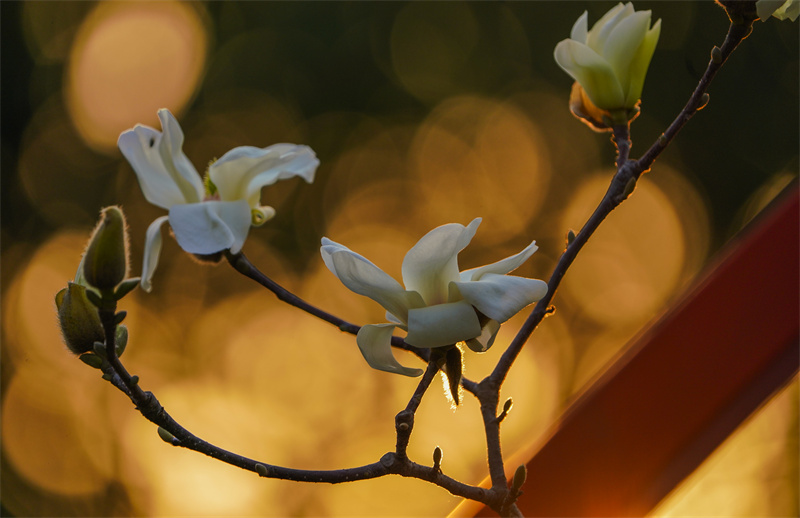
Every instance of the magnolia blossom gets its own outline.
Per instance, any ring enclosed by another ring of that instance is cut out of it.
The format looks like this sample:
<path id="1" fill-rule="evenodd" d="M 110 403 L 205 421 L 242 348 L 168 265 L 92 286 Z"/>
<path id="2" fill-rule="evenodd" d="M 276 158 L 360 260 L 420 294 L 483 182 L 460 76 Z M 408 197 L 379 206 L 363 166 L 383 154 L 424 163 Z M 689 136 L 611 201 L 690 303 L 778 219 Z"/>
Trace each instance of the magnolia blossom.
<path id="1" fill-rule="evenodd" d="M 584 12 L 573 26 L 570 38 L 558 43 L 553 54 L 559 66 L 577 81 L 577 92 L 573 91 L 573 108 L 581 97 L 585 105 L 587 100 L 594 106 L 586 106 L 583 111 L 590 111 L 594 108 L 609 112 L 632 110 L 640 99 L 646 73 L 660 34 L 660 19 L 651 27 L 651 11 L 635 12 L 631 3 L 624 5 L 620 3 L 609 11 L 588 31 L 588 13 Z"/>
<path id="2" fill-rule="evenodd" d="M 771 16 L 775 17 L 781 20 L 789 19 L 794 22 L 800 15 L 800 0 L 758 0 L 756 3 L 757 14 L 762 21 L 766 21 Z"/>
<path id="3" fill-rule="evenodd" d="M 357 335 L 357 343 L 368 364 L 376 369 L 412 376 L 421 375 L 421 370 L 402 366 L 393 356 L 390 343 L 393 330 L 398 327 L 407 331 L 406 342 L 417 347 L 434 348 L 465 342 L 470 349 L 480 352 L 487 350 L 492 345 L 500 325 L 528 305 L 543 298 L 547 292 L 547 285 L 544 281 L 507 275 L 530 257 L 538 248 L 534 241 L 519 253 L 490 265 L 459 272 L 457 256 L 471 241 L 481 221 L 478 217 L 467 226 L 453 223 L 441 226 L 429 232 L 406 254 L 402 266 L 402 275 L 405 288 L 364 257 L 327 238 L 322 239 L 321 255 L 326 265 L 349 290 L 373 299 L 386 309 L 387 323 L 362 326 Z"/>
<path id="4" fill-rule="evenodd" d="M 264 148 L 245 146 L 233 148 L 210 165 L 205 183 L 182 151 L 184 135 L 175 117 L 166 108 L 158 111 L 162 132 L 141 124 L 122 133 L 118 140 L 118 146 L 136 173 L 145 198 L 151 203 L 169 211 L 169 215 L 157 218 L 149 227 L 146 234 L 145 256 L 141 284 L 143 289 L 149 291 L 161 248 L 161 226 L 168 220 L 180 247 L 189 253 L 207 255 L 229 249 L 233 253 L 239 253 L 251 226 L 259 226 L 276 214 L 274 208 L 260 205 L 261 188 L 280 180 L 298 176 L 311 183 L 319 162 L 311 148 L 290 144 L 277 144 Z"/>

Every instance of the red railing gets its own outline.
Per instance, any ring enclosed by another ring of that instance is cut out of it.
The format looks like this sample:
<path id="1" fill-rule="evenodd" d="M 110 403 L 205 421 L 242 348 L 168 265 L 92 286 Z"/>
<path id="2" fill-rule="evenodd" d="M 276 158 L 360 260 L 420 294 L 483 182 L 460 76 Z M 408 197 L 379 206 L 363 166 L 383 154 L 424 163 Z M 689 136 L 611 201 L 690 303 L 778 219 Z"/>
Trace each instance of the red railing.
<path id="1" fill-rule="evenodd" d="M 747 417 L 794 377 L 800 364 L 800 192 L 796 182 L 724 250 L 707 274 L 662 317 L 643 332 L 610 367 L 573 402 L 527 464 L 528 478 L 518 504 L 525 516 L 644 516 L 705 460 Z M 478 515 L 491 515 L 491 510 L 484 509 Z"/>

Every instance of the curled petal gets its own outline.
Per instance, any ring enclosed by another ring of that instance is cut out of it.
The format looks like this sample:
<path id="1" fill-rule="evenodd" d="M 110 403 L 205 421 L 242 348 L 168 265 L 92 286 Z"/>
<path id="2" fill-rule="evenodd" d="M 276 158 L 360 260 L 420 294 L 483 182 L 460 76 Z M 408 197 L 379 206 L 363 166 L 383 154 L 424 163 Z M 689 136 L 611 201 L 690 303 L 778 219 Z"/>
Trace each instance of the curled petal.
<path id="1" fill-rule="evenodd" d="M 526 306 L 543 298 L 547 293 L 547 285 L 544 281 L 513 276 L 488 273 L 482 276 L 480 281 L 464 282 L 456 283 L 464 299 L 486 316 L 501 323 L 506 321 Z"/>
<path id="2" fill-rule="evenodd" d="M 450 345 L 477 337 L 481 334 L 481 326 L 477 315 L 473 307 L 465 301 L 461 301 L 453 303 L 442 304 L 409 310 L 408 320 L 408 334 L 405 341 L 410 344 L 418 347 L 429 348 Z"/>
<path id="3" fill-rule="evenodd" d="M 274 208 L 269 206 L 259 206 L 251 209 L 251 225 L 254 227 L 258 227 L 262 225 L 274 217 L 276 212 Z"/>
<path id="4" fill-rule="evenodd" d="M 260 192 L 262 187 L 273 184 L 279 180 L 299 176 L 309 183 L 313 182 L 316 169 L 320 162 L 310 147 L 291 144 L 277 144 L 264 148 L 244 146 L 232 149 L 209 167 L 209 176 L 216 186 L 223 201 L 228 200 L 246 199 L 252 208 L 260 205 Z"/>
<path id="5" fill-rule="evenodd" d="M 487 351 L 492 346 L 501 325 L 498 321 L 492 319 L 488 319 L 483 325 L 481 331 L 481 335 L 475 338 L 466 341 L 467 346 L 472 350 L 479 353 Z"/>
<path id="6" fill-rule="evenodd" d="M 421 375 L 423 371 L 420 369 L 404 367 L 394 358 L 391 348 L 391 338 L 395 325 L 393 324 L 378 324 L 376 325 L 366 325 L 360 328 L 356 340 L 359 348 L 363 356 L 369 365 L 375 369 L 404 375 L 414 377 Z"/>
<path id="7" fill-rule="evenodd" d="M 539 249 L 533 240 L 529 245 L 520 252 L 514 255 L 491 264 L 461 272 L 460 277 L 460 281 L 478 281 L 484 274 L 491 273 L 503 275 L 507 274 L 516 269 L 535 253 Z"/>
<path id="8" fill-rule="evenodd" d="M 422 298 L 419 293 L 406 290 L 395 280 L 361 255 L 351 251 L 346 247 L 327 238 L 322 238 L 321 254 L 324 262 L 331 272 L 348 288 L 356 293 L 366 296 L 376 301 L 399 320 L 404 321 L 408 318 L 408 309 L 424 306 Z"/>
<path id="9" fill-rule="evenodd" d="M 417 291 L 428 305 L 440 304 L 448 301 L 449 282 L 459 280 L 459 273 L 457 259 L 458 253 L 466 247 L 474 236 L 482 218 L 476 218 L 466 227 L 456 223 L 440 226 L 427 233 L 405 256 L 402 266 L 402 274 L 404 283 L 407 289 Z"/>
<path id="10" fill-rule="evenodd" d="M 164 132 L 160 132 L 147 126 L 139 125 L 122 133 L 118 140 L 118 147 L 134 169 L 145 197 L 151 203 L 166 209 L 177 203 L 195 203 L 201 201 L 203 194 L 202 181 L 194 168 L 182 151 L 183 134 L 176 120 L 168 110 L 162 109 L 158 113 Z"/>
<path id="11" fill-rule="evenodd" d="M 158 263 L 162 244 L 161 226 L 168 220 L 168 216 L 162 216 L 153 221 L 148 228 L 146 232 L 146 239 L 144 253 L 144 260 L 140 284 L 143 290 L 150 292 L 152 288 L 151 281 Z"/>
<path id="12" fill-rule="evenodd" d="M 250 208 L 245 200 L 227 202 L 223 201 L 208 201 L 194 204 L 176 205 L 170 208 L 169 221 L 179 245 L 187 252 L 195 254 L 212 254 L 223 250 L 230 249 L 232 253 L 238 253 L 241 249 L 249 231 L 251 223 L 251 215 Z"/>

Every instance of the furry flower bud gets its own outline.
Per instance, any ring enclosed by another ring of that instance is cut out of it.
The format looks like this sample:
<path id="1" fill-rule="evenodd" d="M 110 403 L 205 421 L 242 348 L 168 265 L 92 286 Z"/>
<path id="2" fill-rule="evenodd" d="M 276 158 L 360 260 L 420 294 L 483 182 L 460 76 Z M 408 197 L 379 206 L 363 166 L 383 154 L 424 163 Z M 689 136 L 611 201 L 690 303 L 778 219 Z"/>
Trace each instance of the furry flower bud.
<path id="1" fill-rule="evenodd" d="M 58 317 L 64 341 L 70 351 L 78 355 L 92 351 L 94 342 L 104 342 L 104 333 L 97 309 L 88 299 L 86 295 L 86 287 L 70 282 L 67 287 L 58 293 L 55 300 L 58 311 Z"/>
<path id="2" fill-rule="evenodd" d="M 101 214 L 101 218 L 90 239 L 83 263 L 83 274 L 86 281 L 89 285 L 103 291 L 112 290 L 125 279 L 128 269 L 128 256 L 127 231 L 124 214 L 120 208 L 116 206 L 104 208 Z"/>

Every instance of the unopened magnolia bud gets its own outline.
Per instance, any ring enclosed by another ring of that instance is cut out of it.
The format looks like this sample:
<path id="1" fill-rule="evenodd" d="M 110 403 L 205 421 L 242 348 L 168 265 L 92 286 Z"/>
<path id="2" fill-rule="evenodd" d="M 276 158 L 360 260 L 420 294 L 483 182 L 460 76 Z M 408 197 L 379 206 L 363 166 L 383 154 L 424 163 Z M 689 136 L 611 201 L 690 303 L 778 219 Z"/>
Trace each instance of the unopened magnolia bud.
<path id="1" fill-rule="evenodd" d="M 159 426 L 158 429 L 158 434 L 163 441 L 175 446 L 178 441 L 169 431 L 164 428 Z"/>
<path id="2" fill-rule="evenodd" d="M 512 490 L 516 492 L 520 489 L 525 482 L 527 475 L 527 470 L 525 465 L 520 465 L 515 472 L 512 482 Z"/>
<path id="3" fill-rule="evenodd" d="M 714 46 L 711 51 L 711 57 L 712 61 L 716 64 L 721 64 L 723 60 L 722 53 L 720 48 L 716 46 Z"/>
<path id="4" fill-rule="evenodd" d="M 59 321 L 64 341 L 68 348 L 74 353 L 79 355 L 93 350 L 93 344 L 97 341 L 104 342 L 104 333 L 97 309 L 86 297 L 86 287 L 70 282 L 67 288 L 59 292 L 56 296 L 56 301 Z"/>
<path id="5" fill-rule="evenodd" d="M 113 206 L 103 209 L 100 221 L 94 231 L 89 243 L 83 262 L 83 275 L 88 284 L 102 291 L 112 290 L 125 279 L 128 270 L 127 245 L 127 231 L 124 215 L 119 207 Z"/>
<path id="6" fill-rule="evenodd" d="M 440 469 L 443 453 L 440 447 L 436 446 L 433 453 L 433 459 L 434 469 Z"/>

